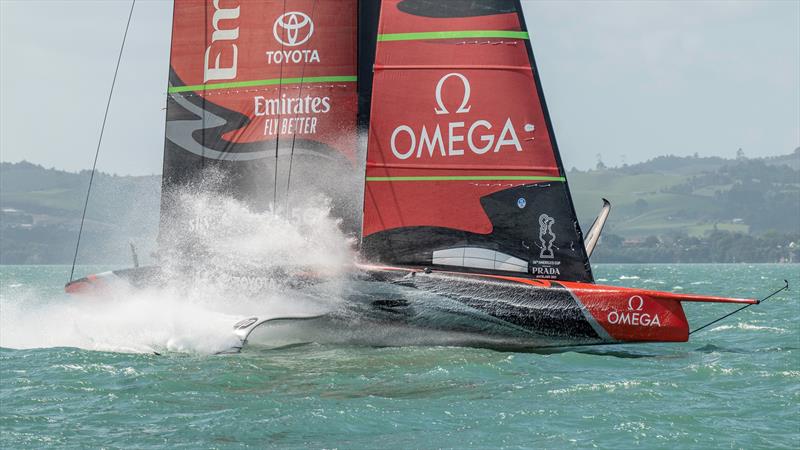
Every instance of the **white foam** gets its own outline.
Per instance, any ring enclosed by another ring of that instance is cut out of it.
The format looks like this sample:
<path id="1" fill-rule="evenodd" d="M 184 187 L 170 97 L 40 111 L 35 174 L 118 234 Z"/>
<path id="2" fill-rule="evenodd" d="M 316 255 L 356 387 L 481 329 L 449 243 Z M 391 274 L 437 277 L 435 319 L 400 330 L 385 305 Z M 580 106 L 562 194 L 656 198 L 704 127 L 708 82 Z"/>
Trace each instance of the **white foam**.
<path id="1" fill-rule="evenodd" d="M 742 322 L 735 325 L 723 325 L 715 327 L 709 331 L 722 331 L 726 330 L 735 329 L 753 331 L 768 331 L 780 334 L 786 333 L 788 331 L 782 328 L 763 326 L 754 325 Z"/>
<path id="2" fill-rule="evenodd" d="M 34 292 L 31 286 L 19 287 L 12 292 L 4 291 L 0 297 L 0 346 L 10 348 L 74 347 L 94 350 L 129 352 L 165 351 L 211 353 L 227 349 L 238 342 L 232 332 L 232 325 L 244 317 L 317 313 L 336 307 L 336 292 L 324 298 L 307 296 L 287 290 L 282 284 L 287 274 L 276 275 L 275 268 L 298 268 L 324 271 L 329 274 L 344 268 L 353 261 L 352 240 L 339 231 L 338 222 L 329 216 L 329 204 L 324 198 L 315 198 L 308 204 L 295 207 L 291 215 L 252 211 L 232 198 L 200 192 L 179 192 L 180 216 L 165 225 L 171 232 L 162 246 L 168 250 L 162 256 L 161 264 L 169 275 L 167 284 L 159 289 L 135 290 L 119 287 L 96 297 L 57 295 L 46 298 Z"/>

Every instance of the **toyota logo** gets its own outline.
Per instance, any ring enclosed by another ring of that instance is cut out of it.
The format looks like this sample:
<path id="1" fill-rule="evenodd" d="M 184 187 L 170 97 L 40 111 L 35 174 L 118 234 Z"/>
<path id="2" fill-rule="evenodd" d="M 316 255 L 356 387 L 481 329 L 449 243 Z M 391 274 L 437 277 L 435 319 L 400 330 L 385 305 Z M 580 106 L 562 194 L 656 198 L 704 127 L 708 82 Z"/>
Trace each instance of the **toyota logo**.
<path id="1" fill-rule="evenodd" d="M 310 17 L 302 12 L 295 11 L 285 13 L 277 18 L 273 26 L 273 33 L 276 40 L 283 45 L 291 47 L 302 45 L 310 39 L 314 30 L 314 25 Z M 283 37 L 281 31 L 285 33 Z"/>

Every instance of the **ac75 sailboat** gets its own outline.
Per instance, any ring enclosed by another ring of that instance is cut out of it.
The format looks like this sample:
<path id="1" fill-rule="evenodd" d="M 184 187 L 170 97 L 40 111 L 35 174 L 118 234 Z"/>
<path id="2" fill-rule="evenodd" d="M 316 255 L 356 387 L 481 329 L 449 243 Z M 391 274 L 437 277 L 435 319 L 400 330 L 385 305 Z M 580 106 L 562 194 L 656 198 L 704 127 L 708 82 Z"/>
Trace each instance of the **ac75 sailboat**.
<path id="1" fill-rule="evenodd" d="M 429 342 L 448 342 L 443 336 L 459 335 L 466 344 L 534 347 L 657 341 L 687 341 L 690 330 L 682 302 L 754 303 L 758 300 L 689 295 L 595 284 L 589 260 L 610 209 L 608 204 L 585 237 L 578 222 L 544 98 L 520 1 L 507 0 L 281 0 L 277 1 L 175 0 L 163 174 L 161 242 L 180 232 L 171 194 L 202 177 L 209 167 L 225 174 L 225 192 L 259 208 L 317 190 L 332 198 L 343 227 L 360 236 L 360 262 L 350 267 L 345 292 L 358 316 L 380 326 L 388 344 L 427 342 L 413 337 L 419 331 L 435 332 Z M 336 325 L 337 313 L 301 317 L 249 317 L 235 326 L 243 343 L 279 321 L 284 328 L 318 330 Z M 65 288 L 70 293 L 91 292 L 112 281 L 144 286 L 159 278 L 159 266 L 114 271 L 71 281 Z M 325 285 L 325 275 L 302 273 L 297 286 Z M 359 342 L 358 333 L 351 330 L 340 339 Z M 363 219 L 351 212 L 363 204 Z"/>

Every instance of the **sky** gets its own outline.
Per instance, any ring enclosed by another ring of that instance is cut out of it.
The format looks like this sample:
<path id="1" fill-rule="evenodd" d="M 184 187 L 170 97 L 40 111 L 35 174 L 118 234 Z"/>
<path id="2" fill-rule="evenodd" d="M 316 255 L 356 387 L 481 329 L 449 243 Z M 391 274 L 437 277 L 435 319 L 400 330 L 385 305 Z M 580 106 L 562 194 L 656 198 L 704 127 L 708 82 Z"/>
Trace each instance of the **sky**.
<path id="1" fill-rule="evenodd" d="M 734 157 L 740 147 L 748 157 L 788 154 L 800 145 L 800 0 L 736 1 L 522 1 L 545 94 L 565 167 L 592 168 L 600 155 L 605 165 L 631 164 L 666 154 Z M 130 3 L 126 1 L 0 0 L 0 160 L 14 162 L 21 160 L 72 171 L 91 167 Z M 114 95 L 97 168 L 119 174 L 152 174 L 161 172 L 172 1 L 141 0 L 137 1 Z"/>

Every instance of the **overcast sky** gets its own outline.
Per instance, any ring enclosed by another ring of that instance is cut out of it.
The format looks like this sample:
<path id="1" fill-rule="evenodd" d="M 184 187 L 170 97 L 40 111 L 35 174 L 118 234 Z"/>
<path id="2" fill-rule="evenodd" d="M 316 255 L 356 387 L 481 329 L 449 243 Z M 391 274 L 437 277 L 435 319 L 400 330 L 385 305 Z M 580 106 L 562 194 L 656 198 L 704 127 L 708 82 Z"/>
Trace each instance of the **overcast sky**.
<path id="1" fill-rule="evenodd" d="M 619 1 L 525 1 L 526 18 L 565 166 L 593 167 L 599 153 L 606 164 L 634 163 L 665 154 L 733 157 L 740 146 L 748 156 L 784 155 L 800 145 L 800 1 Z M 15 162 L 24 159 L 50 167 L 74 170 L 90 168 L 130 2 L 126 1 L 0 0 L 0 160 Z M 123 174 L 159 173 L 161 169 L 172 1 L 141 0 L 137 1 L 98 166 L 101 170 Z"/>

